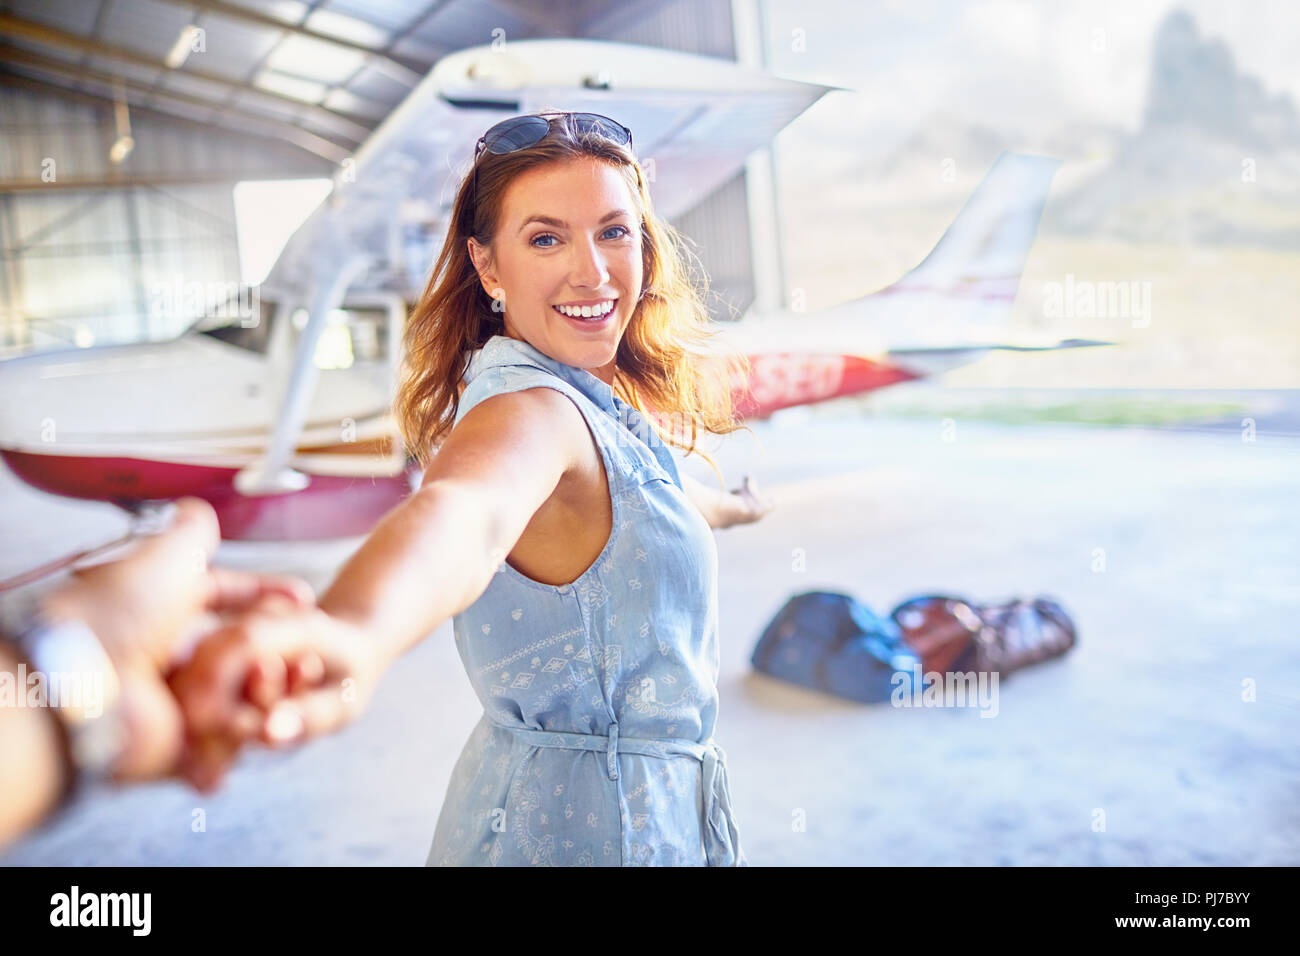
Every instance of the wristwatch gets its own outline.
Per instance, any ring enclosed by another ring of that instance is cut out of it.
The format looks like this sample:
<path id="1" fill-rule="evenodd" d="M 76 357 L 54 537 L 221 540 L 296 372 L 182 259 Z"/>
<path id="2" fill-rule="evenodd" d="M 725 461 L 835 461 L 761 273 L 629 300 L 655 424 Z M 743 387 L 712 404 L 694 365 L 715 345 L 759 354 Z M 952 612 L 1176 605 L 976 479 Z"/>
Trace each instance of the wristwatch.
<path id="1" fill-rule="evenodd" d="M 88 625 L 75 618 L 48 618 L 34 601 L 24 610 L 13 641 L 22 665 L 28 670 L 16 683 L 21 694 L 39 686 L 40 705 L 49 707 L 59 719 L 67 746 L 66 754 L 73 779 L 69 781 L 69 793 L 89 783 L 107 780 L 126 744 L 126 730 L 121 703 L 121 689 L 118 673 L 104 646 Z"/>

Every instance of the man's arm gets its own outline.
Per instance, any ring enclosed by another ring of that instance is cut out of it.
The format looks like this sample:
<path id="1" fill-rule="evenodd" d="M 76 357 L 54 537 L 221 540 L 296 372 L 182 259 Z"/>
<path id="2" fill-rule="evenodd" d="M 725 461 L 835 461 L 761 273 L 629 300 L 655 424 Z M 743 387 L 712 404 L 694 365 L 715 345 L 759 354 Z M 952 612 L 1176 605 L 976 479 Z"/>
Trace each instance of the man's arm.
<path id="1" fill-rule="evenodd" d="M 0 642 L 0 687 L 8 683 L 13 689 L 13 701 L 3 700 L 8 693 L 0 690 L 0 786 L 0 846 L 39 823 L 57 801 L 66 786 L 66 772 L 61 753 L 63 745 L 55 722 L 58 718 L 52 708 L 17 706 L 26 700 L 27 688 L 18 678 L 18 659 Z"/>
<path id="2" fill-rule="evenodd" d="M 127 556 L 77 571 L 39 599 L 38 614 L 47 623 L 73 619 L 87 626 L 103 646 L 118 680 L 126 740 L 111 770 L 118 782 L 164 777 L 173 774 L 182 739 L 179 711 L 161 675 L 200 614 L 236 614 L 268 595 L 276 595 L 298 607 L 311 601 L 311 587 L 296 579 L 209 568 L 207 563 L 220 542 L 217 517 L 210 505 L 200 499 L 180 499 L 170 528 L 136 543 Z M 0 846 L 41 822 L 66 791 L 70 771 L 59 712 L 47 698 L 38 706 L 8 706 L 11 688 L 14 704 L 27 703 L 28 682 L 18 680 L 19 663 L 30 680 L 32 664 L 20 661 L 13 648 L 0 641 Z"/>

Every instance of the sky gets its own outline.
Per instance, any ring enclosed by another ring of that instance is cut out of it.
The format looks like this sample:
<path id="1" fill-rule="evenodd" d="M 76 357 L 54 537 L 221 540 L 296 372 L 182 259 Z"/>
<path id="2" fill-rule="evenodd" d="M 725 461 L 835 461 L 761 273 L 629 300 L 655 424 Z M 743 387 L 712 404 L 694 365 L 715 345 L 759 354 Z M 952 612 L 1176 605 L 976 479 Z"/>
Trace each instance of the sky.
<path id="1" fill-rule="evenodd" d="M 763 0 L 768 11 L 769 71 L 778 76 L 851 88 L 828 94 L 777 136 L 776 152 L 788 285 L 804 289 L 810 310 L 863 295 L 894 281 L 932 248 L 988 168 L 984 161 L 958 163 L 957 182 L 940 183 L 938 157 L 991 155 L 991 148 L 1049 153 L 1065 159 L 1052 184 L 1057 197 L 1114 161 L 1126 136 L 1140 131 L 1151 73 L 1153 40 L 1158 26 L 1176 9 L 1191 14 L 1200 40 L 1222 39 L 1239 75 L 1253 76 L 1270 98 L 1284 92 L 1300 107 L 1300 5 L 1292 1 L 1044 0 L 886 0 L 861 4 L 832 0 Z M 1177 239 L 1179 224 L 1206 216 L 1204 189 L 1134 212 L 1168 226 L 1163 239 L 1135 245 L 1111 236 L 1038 236 L 1024 274 L 1036 282 L 1070 273 L 1153 283 L 1161 317 L 1150 334 L 1133 335 L 1122 350 L 1079 350 L 1020 363 L 1002 353 L 946 377 L 950 384 L 1202 387 L 1295 387 L 1296 336 L 1284 303 L 1292 297 L 1293 252 L 1232 245 L 1196 250 Z M 1150 159 L 1199 141 L 1167 136 L 1151 140 Z M 1112 185 L 1130 174 L 1139 191 L 1151 166 L 1120 167 Z M 1037 301 L 1021 287 L 1020 314 L 1033 319 Z M 1121 207 L 1127 193 L 1117 187 L 1102 192 Z M 1239 160 L 1229 148 L 1229 174 L 1235 186 Z M 1243 218 L 1254 208 L 1244 204 L 1227 208 Z M 1203 157 L 1212 175 L 1218 157 Z"/>
<path id="2" fill-rule="evenodd" d="M 1292 0 L 1186 0 L 1098 0 L 1054 2 L 1019 0 L 888 0 L 872 3 L 796 0 L 767 0 L 770 71 L 780 76 L 850 87 L 854 92 L 830 93 L 784 133 L 782 142 L 813 141 L 821 148 L 848 141 L 864 155 L 887 152 L 929 115 L 950 113 L 995 130 L 1055 130 L 1069 125 L 1096 124 L 1132 131 L 1138 126 L 1144 104 L 1154 31 L 1169 11 L 1182 8 L 1194 16 L 1201 36 L 1221 37 L 1233 53 L 1238 69 L 1258 77 L 1269 94 L 1285 91 L 1300 103 L 1300 70 L 1295 68 L 1296 37 L 1300 35 L 1300 11 Z M 796 49 L 801 28 L 804 49 Z"/>

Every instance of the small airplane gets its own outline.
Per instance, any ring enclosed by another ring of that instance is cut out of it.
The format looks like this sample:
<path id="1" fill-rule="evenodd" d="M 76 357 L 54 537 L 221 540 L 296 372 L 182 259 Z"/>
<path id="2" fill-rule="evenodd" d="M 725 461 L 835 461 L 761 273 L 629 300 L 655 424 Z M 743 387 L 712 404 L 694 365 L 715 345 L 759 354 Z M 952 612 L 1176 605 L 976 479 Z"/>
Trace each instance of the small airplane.
<path id="1" fill-rule="evenodd" d="M 251 301 L 211 311 L 175 340 L 41 352 L 0 362 L 0 455 L 20 480 L 53 494 L 114 503 L 137 515 L 153 503 L 193 494 L 212 503 L 228 540 L 308 540 L 362 535 L 419 484 L 421 471 L 403 447 L 390 412 L 408 303 L 418 298 L 444 232 L 452 196 L 479 134 L 503 116 L 555 108 L 601 112 L 631 127 L 658 214 L 671 218 L 687 210 L 741 169 L 747 157 L 834 87 L 775 78 L 728 61 L 645 47 L 585 40 L 529 40 L 460 51 L 441 60 L 336 175 L 333 192 L 291 238 Z M 893 286 L 822 312 L 759 316 L 719 324 L 715 343 L 749 357 L 750 375 L 732 384 L 738 413 L 751 420 L 779 409 L 851 395 L 967 364 L 993 349 L 1041 350 L 1107 343 L 1078 340 L 1009 341 L 1006 325 L 1057 161 L 1004 152 L 928 257 Z"/>

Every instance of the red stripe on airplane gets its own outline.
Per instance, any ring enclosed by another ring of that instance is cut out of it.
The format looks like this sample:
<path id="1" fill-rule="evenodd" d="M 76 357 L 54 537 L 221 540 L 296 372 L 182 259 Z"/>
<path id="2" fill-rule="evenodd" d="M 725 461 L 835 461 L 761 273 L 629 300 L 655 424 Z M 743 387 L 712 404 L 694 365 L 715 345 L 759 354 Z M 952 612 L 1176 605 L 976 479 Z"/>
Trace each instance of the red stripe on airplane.
<path id="1" fill-rule="evenodd" d="M 192 495 L 207 500 L 216 510 L 224 540 L 313 540 L 366 534 L 388 512 L 411 493 L 411 481 L 419 471 L 414 463 L 398 476 L 366 477 L 311 475 L 311 484 L 301 492 L 246 497 L 235 490 L 233 482 L 238 469 L 120 457 L 46 455 L 2 449 L 0 454 L 18 477 L 34 487 L 56 495 L 117 503 L 172 499 Z"/>
<path id="2" fill-rule="evenodd" d="M 738 416 L 746 418 L 764 418 L 779 409 L 861 393 L 919 377 L 899 367 L 855 356 L 805 353 L 768 353 L 750 357 L 751 366 L 748 381 L 733 390 L 733 400 Z"/>

